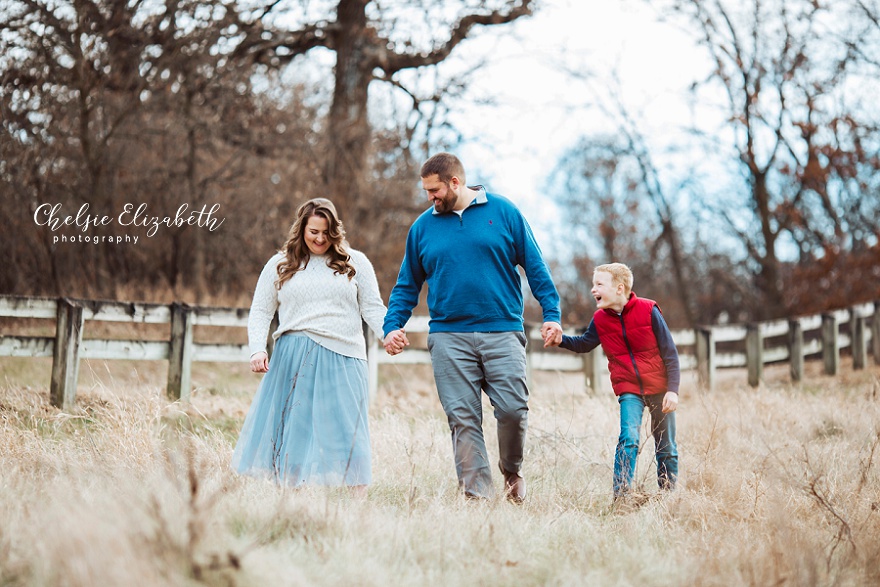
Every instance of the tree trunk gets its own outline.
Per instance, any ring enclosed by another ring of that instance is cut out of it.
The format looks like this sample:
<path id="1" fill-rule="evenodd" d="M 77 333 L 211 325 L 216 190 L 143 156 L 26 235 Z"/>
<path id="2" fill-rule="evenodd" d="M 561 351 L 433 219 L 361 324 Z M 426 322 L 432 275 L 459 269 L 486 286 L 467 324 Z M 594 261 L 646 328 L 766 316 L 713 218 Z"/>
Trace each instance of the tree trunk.
<path id="1" fill-rule="evenodd" d="M 692 328 L 696 326 L 696 321 L 692 307 L 692 301 L 690 292 L 692 286 L 688 282 L 685 276 L 685 265 L 678 237 L 677 229 L 670 218 L 663 218 L 664 232 L 665 238 L 670 249 L 671 258 L 673 271 L 675 279 L 688 327 Z"/>
<path id="2" fill-rule="evenodd" d="M 198 140 L 195 127 L 196 123 L 192 109 L 194 96 L 194 90 L 188 89 L 186 93 L 185 108 L 186 121 L 188 126 L 187 133 L 186 184 L 187 202 L 190 207 L 187 213 L 192 213 L 198 206 L 200 198 L 198 191 Z M 206 290 L 207 275 L 206 277 L 205 246 L 202 231 L 199 227 L 189 226 L 183 231 L 188 232 L 191 245 L 191 264 L 189 268 L 191 274 L 185 281 L 194 289 L 197 303 L 201 301 Z"/>
<path id="3" fill-rule="evenodd" d="M 374 60 L 367 54 L 371 46 L 365 8 L 369 0 L 341 0 L 337 9 L 337 20 L 340 32 L 336 40 L 336 57 L 334 94 L 329 117 L 328 150 L 323 176 L 327 191 L 325 195 L 335 203 L 341 216 L 349 226 L 359 224 L 367 207 L 374 204 L 367 195 L 369 155 L 371 130 L 367 113 L 369 85 L 373 78 Z"/>
<path id="4" fill-rule="evenodd" d="M 772 225 L 773 219 L 769 203 L 770 197 L 766 183 L 766 172 L 754 172 L 753 177 L 754 185 L 753 197 L 761 224 L 762 242 L 765 249 L 763 255 L 758 260 L 761 267 L 757 281 L 765 302 L 762 307 L 757 309 L 762 318 L 782 316 L 784 312 L 784 302 L 780 287 L 779 262 L 775 248 L 775 243 L 777 235 Z"/>

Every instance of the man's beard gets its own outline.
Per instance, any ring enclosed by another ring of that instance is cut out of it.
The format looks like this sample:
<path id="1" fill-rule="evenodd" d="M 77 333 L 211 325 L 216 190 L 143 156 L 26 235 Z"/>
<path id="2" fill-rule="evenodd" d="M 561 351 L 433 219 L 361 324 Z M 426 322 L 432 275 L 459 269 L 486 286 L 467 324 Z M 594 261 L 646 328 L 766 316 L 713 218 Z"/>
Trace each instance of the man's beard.
<path id="1" fill-rule="evenodd" d="M 438 201 L 434 204 L 435 211 L 439 213 L 447 213 L 453 211 L 454 208 L 457 201 L 457 196 L 449 190 L 446 195 L 442 199 Z"/>

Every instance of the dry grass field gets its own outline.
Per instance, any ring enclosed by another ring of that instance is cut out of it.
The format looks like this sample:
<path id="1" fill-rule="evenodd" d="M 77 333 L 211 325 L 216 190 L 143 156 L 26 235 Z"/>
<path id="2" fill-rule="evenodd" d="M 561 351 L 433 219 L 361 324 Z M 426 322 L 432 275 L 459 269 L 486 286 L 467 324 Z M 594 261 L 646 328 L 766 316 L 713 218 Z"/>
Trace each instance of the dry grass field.
<path id="1" fill-rule="evenodd" d="M 374 482 L 364 500 L 337 489 L 284 490 L 267 482 L 237 476 L 228 469 L 234 443 L 258 380 L 244 366 L 196 364 L 192 404 L 169 403 L 163 396 L 164 366 L 160 363 L 82 362 L 76 413 L 62 413 L 48 405 L 48 360 L 0 358 L 0 586 L 214 585 L 259 586 L 485 585 L 793 586 L 880 585 L 880 367 L 854 373 L 844 361 L 842 377 L 827 378 L 812 370 L 804 384 L 789 385 L 784 367 L 767 369 L 766 383 L 756 390 L 745 386 L 745 373 L 720 373 L 718 389 L 708 393 L 687 379 L 677 418 L 682 474 L 680 490 L 666 496 L 657 495 L 648 440 L 636 474 L 650 501 L 626 514 L 610 509 L 611 464 L 617 431 L 617 406 L 610 391 L 590 396 L 579 377 L 554 373 L 534 374 L 526 470 L 530 496 L 521 508 L 501 500 L 470 504 L 457 495 L 448 431 L 427 368 L 382 366 L 381 389 L 371 412 Z M 493 417 L 486 405 L 486 426 L 490 447 L 495 443 Z"/>

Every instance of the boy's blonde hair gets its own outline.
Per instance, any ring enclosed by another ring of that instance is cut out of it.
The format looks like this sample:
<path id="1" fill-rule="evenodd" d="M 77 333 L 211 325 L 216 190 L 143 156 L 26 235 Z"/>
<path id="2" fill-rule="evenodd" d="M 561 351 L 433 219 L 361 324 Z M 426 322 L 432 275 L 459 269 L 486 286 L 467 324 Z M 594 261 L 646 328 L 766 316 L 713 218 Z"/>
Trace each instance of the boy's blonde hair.
<path id="1" fill-rule="evenodd" d="M 623 263 L 611 263 L 597 266 L 594 270 L 594 274 L 601 271 L 609 273 L 612 277 L 612 284 L 623 284 L 625 289 L 624 293 L 627 297 L 631 293 L 633 285 L 633 275 L 631 269 Z"/>

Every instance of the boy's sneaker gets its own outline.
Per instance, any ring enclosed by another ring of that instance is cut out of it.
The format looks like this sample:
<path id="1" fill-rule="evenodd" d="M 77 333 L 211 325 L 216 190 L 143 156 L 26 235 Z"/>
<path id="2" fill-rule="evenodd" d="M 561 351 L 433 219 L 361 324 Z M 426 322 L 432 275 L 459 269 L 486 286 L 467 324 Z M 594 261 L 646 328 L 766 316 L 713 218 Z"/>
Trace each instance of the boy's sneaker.
<path id="1" fill-rule="evenodd" d="M 629 513 L 635 511 L 650 500 L 650 495 L 639 492 L 627 492 L 614 496 L 611 507 L 611 511 L 615 513 Z"/>

